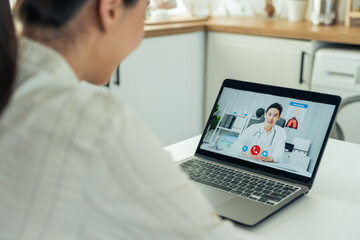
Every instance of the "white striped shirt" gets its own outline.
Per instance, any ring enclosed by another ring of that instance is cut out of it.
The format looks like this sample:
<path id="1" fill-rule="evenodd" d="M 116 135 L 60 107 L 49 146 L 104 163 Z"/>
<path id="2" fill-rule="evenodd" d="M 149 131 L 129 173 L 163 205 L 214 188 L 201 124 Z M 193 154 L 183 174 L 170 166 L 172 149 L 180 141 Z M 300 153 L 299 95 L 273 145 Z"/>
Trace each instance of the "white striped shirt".
<path id="1" fill-rule="evenodd" d="M 95 239 L 107 240 L 112 239 L 236 239 L 236 230 L 230 222 L 220 220 L 214 213 L 211 206 L 193 186 L 186 176 L 163 150 L 157 140 L 134 114 L 108 94 L 91 91 L 82 87 L 74 73 L 63 57 L 56 52 L 42 45 L 28 39 L 21 39 L 19 67 L 15 91 L 10 103 L 0 119 L 0 239 L 52 240 Z"/>

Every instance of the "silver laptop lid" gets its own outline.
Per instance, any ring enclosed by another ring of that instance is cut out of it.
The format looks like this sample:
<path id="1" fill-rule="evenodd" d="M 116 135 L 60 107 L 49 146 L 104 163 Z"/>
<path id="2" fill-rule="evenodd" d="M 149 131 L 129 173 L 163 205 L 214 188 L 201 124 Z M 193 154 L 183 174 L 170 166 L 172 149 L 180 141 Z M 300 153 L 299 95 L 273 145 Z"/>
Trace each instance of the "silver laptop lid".
<path id="1" fill-rule="evenodd" d="M 210 115 L 195 155 L 218 161 L 225 162 L 229 164 L 278 177 L 282 179 L 291 180 L 311 187 L 317 171 L 341 98 L 337 96 L 312 92 L 258 84 L 228 79 L 224 81 Z"/>

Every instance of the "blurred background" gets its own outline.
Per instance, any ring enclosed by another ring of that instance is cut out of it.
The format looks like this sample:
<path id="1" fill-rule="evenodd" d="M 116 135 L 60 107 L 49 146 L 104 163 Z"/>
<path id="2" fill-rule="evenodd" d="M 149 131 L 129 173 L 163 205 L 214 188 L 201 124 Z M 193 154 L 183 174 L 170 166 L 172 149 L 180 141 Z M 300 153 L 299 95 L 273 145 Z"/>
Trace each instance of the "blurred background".
<path id="1" fill-rule="evenodd" d="M 190 13 L 193 7 L 195 13 L 198 15 L 205 15 L 208 13 L 209 5 L 211 5 L 212 11 L 212 16 L 222 16 L 226 15 L 231 16 L 258 16 L 265 15 L 265 4 L 270 1 L 265 0 L 151 0 L 153 9 L 157 8 L 156 2 L 176 1 L 176 6 L 168 10 L 167 11 L 169 15 L 185 15 Z M 275 17 L 280 18 L 288 18 L 288 0 L 270 0 L 275 9 Z M 338 14 L 338 21 L 344 22 L 345 16 L 346 0 L 338 0 L 339 7 Z M 308 2 L 307 19 L 311 18 L 310 17 L 311 11 L 311 7 L 314 0 L 305 0 Z M 352 4 L 360 6 L 360 0 L 354 0 Z"/>

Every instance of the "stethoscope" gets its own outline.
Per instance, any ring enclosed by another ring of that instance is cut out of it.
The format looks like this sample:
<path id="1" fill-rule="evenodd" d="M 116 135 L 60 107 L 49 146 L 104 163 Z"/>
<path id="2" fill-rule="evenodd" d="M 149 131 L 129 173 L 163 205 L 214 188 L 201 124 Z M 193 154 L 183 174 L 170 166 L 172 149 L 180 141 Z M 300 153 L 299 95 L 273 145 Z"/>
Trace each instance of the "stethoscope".
<path id="1" fill-rule="evenodd" d="M 276 130 L 274 128 L 274 132 L 272 138 L 270 142 L 269 148 L 271 148 L 274 138 L 276 134 Z M 259 128 L 258 131 L 254 133 L 253 137 L 255 137 L 258 133 L 258 140 L 259 140 L 261 135 L 261 131 Z"/>

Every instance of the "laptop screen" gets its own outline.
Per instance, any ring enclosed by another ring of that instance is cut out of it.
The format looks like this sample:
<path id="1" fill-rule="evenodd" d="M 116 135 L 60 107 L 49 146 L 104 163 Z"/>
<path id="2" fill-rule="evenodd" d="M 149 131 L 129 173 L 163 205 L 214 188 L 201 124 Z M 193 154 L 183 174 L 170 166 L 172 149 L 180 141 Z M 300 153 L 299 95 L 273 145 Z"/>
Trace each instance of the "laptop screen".
<path id="1" fill-rule="evenodd" d="M 307 178 L 311 178 L 317 165 L 319 157 L 334 117 L 337 106 L 329 103 L 310 100 L 300 94 L 294 97 L 289 96 L 293 90 L 282 96 L 274 93 L 288 89 L 270 89 L 275 87 L 258 87 L 270 90 L 261 92 L 232 88 L 225 85 L 220 92 L 212 112 L 199 146 L 201 150 L 231 157 L 234 163 L 248 162 L 257 165 L 279 170 Z"/>

